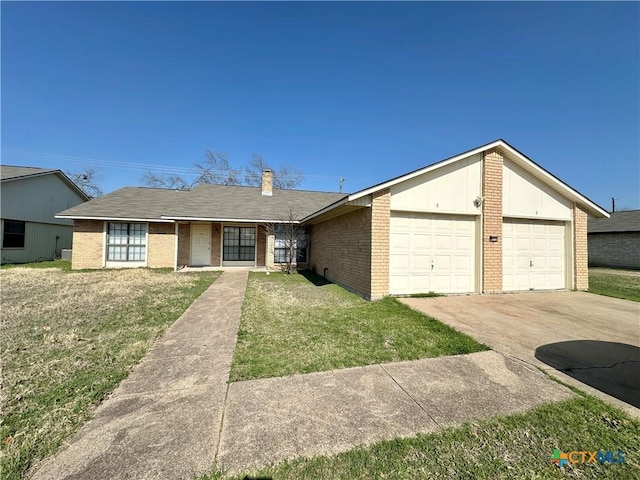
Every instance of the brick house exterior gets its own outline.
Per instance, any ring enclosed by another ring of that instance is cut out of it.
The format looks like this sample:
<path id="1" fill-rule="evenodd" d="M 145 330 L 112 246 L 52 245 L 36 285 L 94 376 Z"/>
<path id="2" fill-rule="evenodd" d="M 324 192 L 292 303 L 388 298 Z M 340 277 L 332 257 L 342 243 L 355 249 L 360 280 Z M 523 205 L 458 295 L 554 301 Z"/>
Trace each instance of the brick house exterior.
<path id="1" fill-rule="evenodd" d="M 157 189 L 126 188 L 58 214 L 75 220 L 73 268 L 98 268 L 121 266 L 172 267 L 176 269 L 191 265 L 208 265 L 216 267 L 243 266 L 275 268 L 288 252 L 282 250 L 275 225 L 293 222 L 306 228 L 307 235 L 299 241 L 296 262 L 368 299 L 433 291 L 441 293 L 494 293 L 517 290 L 586 289 L 588 285 L 587 216 L 605 218 L 608 213 L 503 141 L 499 140 L 349 195 L 343 194 L 273 189 L 270 171 L 264 174 L 262 188 L 203 185 L 186 192 Z"/>
<path id="2" fill-rule="evenodd" d="M 588 238 L 588 257 L 590 266 L 632 269 L 640 269 L 640 210 L 612 212 L 609 218 L 589 219 L 587 228 Z"/>

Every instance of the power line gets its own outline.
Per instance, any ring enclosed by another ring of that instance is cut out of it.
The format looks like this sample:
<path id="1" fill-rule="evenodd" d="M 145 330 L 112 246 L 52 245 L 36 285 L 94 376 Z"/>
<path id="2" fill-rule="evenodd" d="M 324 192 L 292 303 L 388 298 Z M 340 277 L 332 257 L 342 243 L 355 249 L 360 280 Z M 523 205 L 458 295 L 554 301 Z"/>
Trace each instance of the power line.
<path id="1" fill-rule="evenodd" d="M 193 167 L 182 167 L 170 165 L 164 165 L 152 163 L 130 162 L 119 161 L 52 153 L 40 152 L 6 147 L 2 147 L 3 164 L 5 156 L 12 157 L 12 164 L 15 160 L 22 161 L 47 161 L 55 163 L 108 168 L 116 168 L 120 169 L 145 172 L 150 171 L 168 174 L 198 175 L 199 171 Z M 338 175 L 323 175 L 303 174 L 304 180 L 309 182 L 326 181 L 334 181 L 342 178 Z M 230 170 L 228 171 L 218 171 L 223 174 L 237 173 L 237 171 Z M 353 180 L 367 180 L 363 178 L 349 177 Z"/>

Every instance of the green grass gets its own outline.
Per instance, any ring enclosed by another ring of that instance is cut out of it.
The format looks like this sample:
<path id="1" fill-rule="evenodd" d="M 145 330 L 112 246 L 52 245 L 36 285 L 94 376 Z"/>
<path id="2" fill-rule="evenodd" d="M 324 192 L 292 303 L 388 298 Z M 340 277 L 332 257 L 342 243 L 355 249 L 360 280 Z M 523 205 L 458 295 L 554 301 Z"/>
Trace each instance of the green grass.
<path id="1" fill-rule="evenodd" d="M 71 262 L 64 260 L 54 260 L 48 261 L 36 262 L 24 264 L 1 264 L 0 269 L 23 268 L 36 268 L 40 269 L 45 268 L 57 268 L 66 271 L 71 271 Z"/>
<path id="2" fill-rule="evenodd" d="M 613 270 L 609 270 L 589 269 L 589 288 L 587 292 L 608 296 L 640 302 L 640 276 L 631 272 L 626 273 L 622 272 L 617 273 Z"/>
<path id="3" fill-rule="evenodd" d="M 488 349 L 469 337 L 390 298 L 368 302 L 334 284 L 327 284 L 319 276 L 275 273 L 268 275 L 262 273 L 251 273 L 243 306 L 238 339 L 231 370 L 231 381 L 290 375 L 380 363 L 476 352 Z"/>
<path id="4" fill-rule="evenodd" d="M 622 412 L 593 397 L 581 396 L 568 401 L 542 406 L 521 414 L 484 420 L 430 434 L 422 434 L 412 438 L 381 441 L 371 446 L 357 448 L 337 455 L 295 459 L 267 468 L 244 472 L 240 475 L 227 477 L 217 470 L 201 480 L 229 478 L 318 479 L 599 479 L 640 479 L 640 423 Z M 625 451 L 626 464 L 569 464 L 561 470 L 549 461 L 555 448 L 567 453 L 574 451 Z"/>
<path id="5" fill-rule="evenodd" d="M 166 329 L 218 277 L 219 272 L 180 274 L 158 270 L 106 270 L 86 272 L 67 272 L 58 268 L 36 269 L 28 267 L 12 267 L 1 271 L 2 289 L 0 347 L 3 372 L 3 386 L 0 404 L 4 420 L 0 428 L 2 455 L 0 466 L 3 479 L 19 479 L 27 475 L 30 467 L 39 460 L 55 452 L 62 442 L 89 418 L 93 410 L 128 374 Z"/>

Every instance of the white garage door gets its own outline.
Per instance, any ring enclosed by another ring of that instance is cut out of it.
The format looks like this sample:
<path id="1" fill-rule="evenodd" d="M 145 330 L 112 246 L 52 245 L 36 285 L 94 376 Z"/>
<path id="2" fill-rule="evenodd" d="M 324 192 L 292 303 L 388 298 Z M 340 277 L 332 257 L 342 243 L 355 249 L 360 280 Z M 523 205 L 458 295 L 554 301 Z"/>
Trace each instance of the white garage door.
<path id="1" fill-rule="evenodd" d="M 475 218 L 467 216 L 456 216 L 409 214 L 392 214 L 390 229 L 390 294 L 409 294 L 426 293 L 432 291 L 440 293 L 465 293 L 475 291 Z"/>
<path id="2" fill-rule="evenodd" d="M 565 224 L 561 222 L 547 222 L 528 220 L 505 219 L 503 223 L 503 290 L 510 291 L 540 289 L 566 289 L 565 263 Z"/>

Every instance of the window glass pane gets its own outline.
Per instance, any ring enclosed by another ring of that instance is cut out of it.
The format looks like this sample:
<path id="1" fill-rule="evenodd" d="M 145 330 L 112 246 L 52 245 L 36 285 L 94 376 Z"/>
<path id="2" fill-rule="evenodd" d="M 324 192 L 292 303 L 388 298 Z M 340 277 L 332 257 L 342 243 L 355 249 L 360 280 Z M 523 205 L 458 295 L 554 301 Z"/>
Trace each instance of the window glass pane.
<path id="1" fill-rule="evenodd" d="M 108 246 L 108 260 L 117 261 L 121 261 L 126 259 L 126 246 Z"/>
<path id="2" fill-rule="evenodd" d="M 128 260 L 131 261 L 140 261 L 144 260 L 143 254 L 144 252 L 144 247 L 136 246 L 130 246 L 128 250 Z"/>
<path id="3" fill-rule="evenodd" d="M 13 220 L 4 220 L 4 233 L 2 243 L 3 248 L 24 248 L 26 226 L 26 222 Z"/>
<path id="4" fill-rule="evenodd" d="M 252 227 L 249 228 L 243 227 L 240 230 L 241 239 L 240 237 L 240 244 L 247 247 L 255 245 L 255 229 Z"/>
<path id="5" fill-rule="evenodd" d="M 289 249 L 287 248 L 279 248 L 275 250 L 274 255 L 274 261 L 277 263 L 287 263 L 289 258 Z"/>
<path id="6" fill-rule="evenodd" d="M 146 225 L 137 223 L 108 223 L 108 238 L 107 259 L 111 261 L 144 261 L 146 254 Z"/>

